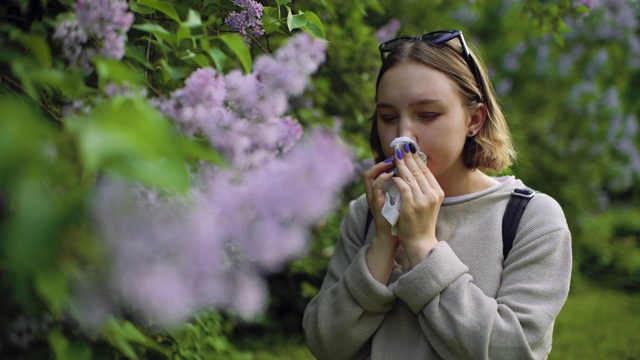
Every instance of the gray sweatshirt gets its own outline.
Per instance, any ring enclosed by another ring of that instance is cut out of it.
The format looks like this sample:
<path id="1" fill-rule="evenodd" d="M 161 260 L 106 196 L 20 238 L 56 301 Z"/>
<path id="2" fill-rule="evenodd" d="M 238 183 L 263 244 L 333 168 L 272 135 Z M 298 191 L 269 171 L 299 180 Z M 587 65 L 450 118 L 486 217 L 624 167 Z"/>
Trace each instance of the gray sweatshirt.
<path id="1" fill-rule="evenodd" d="M 497 187 L 461 200 L 445 201 L 440 210 L 436 230 L 439 242 L 426 259 L 413 269 L 400 247 L 389 284 L 384 285 L 373 278 L 367 268 L 365 254 L 376 231 L 371 227 L 366 240 L 363 236 L 368 206 L 364 195 L 353 201 L 341 226 L 341 236 L 337 243 L 319 294 L 311 300 L 305 311 L 303 325 L 309 349 L 319 359 L 545 359 L 551 350 L 553 324 L 568 295 L 572 267 L 571 236 L 562 210 L 557 201 L 540 192 L 530 201 L 519 226 L 512 250 L 503 264 L 501 227 L 503 214 L 513 189 L 525 186 L 521 181 L 509 176 Z"/>

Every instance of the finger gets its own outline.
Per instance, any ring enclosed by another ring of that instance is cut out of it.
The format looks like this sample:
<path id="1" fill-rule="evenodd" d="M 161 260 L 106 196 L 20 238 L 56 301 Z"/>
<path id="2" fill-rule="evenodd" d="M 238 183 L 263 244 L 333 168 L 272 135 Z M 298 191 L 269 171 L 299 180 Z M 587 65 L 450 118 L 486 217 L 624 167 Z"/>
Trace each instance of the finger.
<path id="1" fill-rule="evenodd" d="M 443 191 L 442 189 L 431 170 L 426 166 L 425 165 L 424 176 L 424 177 L 431 187 L 431 188 L 440 192 L 444 192 Z"/>
<path id="2" fill-rule="evenodd" d="M 374 165 L 370 168 L 364 173 L 365 180 L 369 180 L 372 181 L 376 179 L 380 174 L 387 171 L 392 168 L 393 168 L 394 164 L 394 158 L 392 157 Z"/>
<path id="3" fill-rule="evenodd" d="M 429 189 L 428 183 L 427 183 L 412 154 L 408 151 L 410 147 L 406 146 L 406 150 L 402 148 L 396 152 L 396 166 L 399 177 L 409 186 L 413 194 L 412 196 L 416 196 Z"/>
<path id="4" fill-rule="evenodd" d="M 394 158 L 389 158 L 382 162 L 376 164 L 370 168 L 363 174 L 365 186 L 365 190 L 370 194 L 372 184 L 381 174 L 388 171 L 394 167 Z"/>
<path id="5" fill-rule="evenodd" d="M 428 169 L 425 163 L 417 152 L 416 152 L 414 147 L 412 152 L 405 155 L 405 163 L 407 167 L 415 179 L 422 192 L 425 193 L 432 190 L 433 186 L 428 180 L 426 176 Z"/>
<path id="6" fill-rule="evenodd" d="M 393 172 L 384 172 L 375 179 L 369 183 L 369 187 L 367 195 L 370 207 L 373 209 L 381 209 L 385 199 L 383 188 L 384 184 L 388 181 L 394 176 Z"/>
<path id="7" fill-rule="evenodd" d="M 404 207 L 413 208 L 415 203 L 414 192 L 419 191 L 416 184 L 416 190 L 413 189 L 411 185 L 408 184 L 406 180 L 401 177 L 392 177 L 392 180 L 396 186 L 400 193 L 402 201 L 401 208 Z"/>

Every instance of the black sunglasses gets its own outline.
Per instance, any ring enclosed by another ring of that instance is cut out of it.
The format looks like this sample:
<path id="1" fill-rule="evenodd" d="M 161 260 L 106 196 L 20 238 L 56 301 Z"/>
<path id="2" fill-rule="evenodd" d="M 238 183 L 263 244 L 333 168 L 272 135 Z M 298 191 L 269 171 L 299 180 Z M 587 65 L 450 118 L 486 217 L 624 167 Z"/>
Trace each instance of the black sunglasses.
<path id="1" fill-rule="evenodd" d="M 455 38 L 459 38 L 462 48 L 462 55 L 465 61 L 468 65 L 476 80 L 481 92 L 481 97 L 480 101 L 483 102 L 487 99 L 485 85 L 476 62 L 471 55 L 465 42 L 462 32 L 457 30 L 442 30 L 423 34 L 425 35 L 410 37 L 400 37 L 383 43 L 379 45 L 379 49 L 382 61 L 384 61 L 387 54 L 393 51 L 402 45 L 410 42 L 419 41 L 432 45 L 438 45 L 449 41 Z"/>

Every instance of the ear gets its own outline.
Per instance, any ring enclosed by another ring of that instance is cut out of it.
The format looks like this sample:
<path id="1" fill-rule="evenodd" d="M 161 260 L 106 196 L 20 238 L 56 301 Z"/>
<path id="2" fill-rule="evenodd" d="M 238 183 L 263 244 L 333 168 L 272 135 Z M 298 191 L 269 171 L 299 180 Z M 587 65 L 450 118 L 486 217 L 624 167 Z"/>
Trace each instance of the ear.
<path id="1" fill-rule="evenodd" d="M 483 103 L 479 103 L 476 107 L 470 114 L 469 121 L 467 127 L 467 136 L 471 137 L 477 135 L 481 129 L 483 127 L 487 117 L 487 111 L 486 107 Z"/>

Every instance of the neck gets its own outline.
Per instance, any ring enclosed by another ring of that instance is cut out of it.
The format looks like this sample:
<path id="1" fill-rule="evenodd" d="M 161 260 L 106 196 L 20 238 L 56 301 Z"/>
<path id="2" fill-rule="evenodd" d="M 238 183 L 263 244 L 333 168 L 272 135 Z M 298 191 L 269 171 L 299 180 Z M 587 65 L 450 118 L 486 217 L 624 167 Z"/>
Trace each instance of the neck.
<path id="1" fill-rule="evenodd" d="M 488 188 L 498 183 L 498 181 L 491 177 L 476 169 L 466 169 L 457 171 L 453 174 L 443 174 L 436 178 L 445 193 L 445 197 L 449 197 L 460 196 L 477 192 Z"/>

